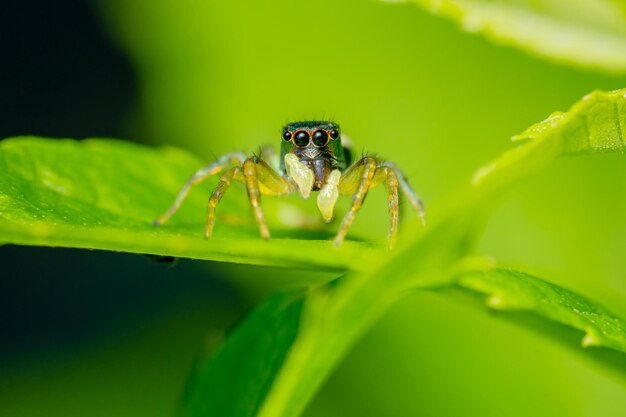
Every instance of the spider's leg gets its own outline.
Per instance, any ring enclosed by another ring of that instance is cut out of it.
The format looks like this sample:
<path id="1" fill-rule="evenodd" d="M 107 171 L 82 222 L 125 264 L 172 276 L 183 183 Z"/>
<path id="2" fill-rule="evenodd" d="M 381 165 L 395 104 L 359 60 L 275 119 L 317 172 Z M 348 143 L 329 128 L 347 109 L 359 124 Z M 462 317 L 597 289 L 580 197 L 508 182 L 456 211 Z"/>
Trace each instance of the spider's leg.
<path id="1" fill-rule="evenodd" d="M 425 211 L 424 206 L 421 200 L 417 194 L 412 188 L 409 184 L 406 178 L 400 169 L 393 163 L 385 161 L 381 165 L 388 168 L 395 173 L 398 179 L 399 187 L 408 198 L 411 204 L 417 211 L 423 224 L 425 224 Z"/>
<path id="2" fill-rule="evenodd" d="M 244 180 L 248 195 L 249 200 L 254 212 L 257 223 L 258 223 L 261 236 L 266 240 L 270 237 L 269 231 L 260 204 L 260 193 L 256 167 L 256 162 L 251 157 L 244 162 L 243 167 Z"/>
<path id="3" fill-rule="evenodd" d="M 205 230 L 205 238 L 209 239 L 212 233 L 215 220 L 215 210 L 217 205 L 230 186 L 235 176 L 241 171 L 241 167 L 233 167 L 228 170 L 221 176 L 218 184 L 215 189 L 214 189 L 208 202 L 207 218 Z"/>
<path id="4" fill-rule="evenodd" d="M 366 195 L 372 184 L 377 167 L 377 163 L 376 159 L 370 156 L 366 156 L 346 170 L 345 175 L 340 179 L 339 189 L 344 191 L 352 189 L 356 186 L 352 199 L 352 204 L 350 209 L 346 214 L 343 219 L 338 232 L 334 240 L 335 246 L 339 246 L 343 241 L 347 233 L 355 218 L 356 214 L 360 208 Z"/>
<path id="5" fill-rule="evenodd" d="M 255 159 L 249 158 L 244 164 L 244 176 L 250 202 L 253 208 L 260 230 L 262 237 L 267 240 L 270 236 L 260 204 L 260 192 L 267 195 L 282 195 L 291 193 L 297 191 L 297 186 L 294 182 L 289 180 L 282 176 L 266 162 L 261 159 Z"/>
<path id="6" fill-rule="evenodd" d="M 399 181 L 396 172 L 391 168 L 387 166 L 382 166 L 377 169 L 382 172 L 386 179 L 387 196 L 390 219 L 390 225 L 388 237 L 388 245 L 389 249 L 393 248 L 395 244 L 398 229 L 399 211 L 399 202 L 398 189 Z"/>
<path id="7" fill-rule="evenodd" d="M 263 188 L 263 193 L 276 195 L 289 193 L 294 190 L 294 185 L 283 178 L 277 173 L 265 162 L 257 158 L 248 158 L 243 165 L 243 170 L 244 180 L 248 194 L 248 197 L 254 212 L 259 228 L 261 236 L 266 240 L 270 238 L 270 235 L 260 203 L 260 198 L 261 192 L 260 183 Z"/>
<path id="8" fill-rule="evenodd" d="M 285 195 L 294 192 L 298 190 L 297 185 L 289 179 L 284 177 L 274 168 L 263 159 L 257 159 L 256 163 L 257 177 L 261 193 L 268 195 Z"/>
<path id="9" fill-rule="evenodd" d="M 240 152 L 236 152 L 223 155 L 215 161 L 199 170 L 191 176 L 181 189 L 171 207 L 161 216 L 157 220 L 153 221 L 154 226 L 158 226 L 166 222 L 180 207 L 182 203 L 187 196 L 192 186 L 199 184 L 210 176 L 218 173 L 224 169 L 228 164 L 235 163 L 242 164 L 246 157 L 246 155 Z"/>
<path id="10" fill-rule="evenodd" d="M 238 180 L 244 183 L 248 192 L 249 199 L 254 211 L 263 238 L 268 240 L 269 234 L 260 205 L 260 194 L 277 195 L 286 194 L 292 192 L 296 189 L 294 184 L 282 177 L 265 162 L 256 158 L 247 158 L 241 166 L 231 168 L 222 175 L 218 184 L 212 193 L 208 203 L 207 219 L 205 231 L 205 238 L 210 238 L 212 234 L 215 221 L 215 211 L 217 205 L 230 186 L 233 180 Z"/>

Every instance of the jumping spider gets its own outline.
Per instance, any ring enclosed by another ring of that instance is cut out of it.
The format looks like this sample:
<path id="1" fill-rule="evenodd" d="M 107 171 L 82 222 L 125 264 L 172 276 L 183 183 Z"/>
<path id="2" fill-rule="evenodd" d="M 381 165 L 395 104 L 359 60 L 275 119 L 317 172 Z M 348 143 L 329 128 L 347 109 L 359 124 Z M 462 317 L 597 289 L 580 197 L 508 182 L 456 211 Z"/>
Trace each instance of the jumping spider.
<path id="1" fill-rule="evenodd" d="M 262 237 L 267 240 L 270 236 L 260 203 L 260 195 L 284 195 L 299 191 L 303 198 L 309 198 L 311 191 L 318 191 L 317 205 L 325 222 L 332 221 L 334 207 L 339 194 L 352 196 L 351 207 L 344 217 L 334 241 L 336 247 L 342 243 L 368 191 L 382 182 L 386 182 L 390 224 L 388 239 L 390 248 L 394 244 L 398 226 L 399 208 L 398 188 L 402 189 L 424 222 L 424 209 L 421 201 L 397 166 L 390 162 L 380 160 L 376 156 L 366 155 L 354 163 L 345 138 L 341 136 L 339 125 L 325 121 L 306 121 L 287 124 L 283 129 L 279 166 L 274 167 L 269 164 L 277 158 L 272 148 L 264 148 L 259 156 L 250 157 L 240 152 L 228 153 L 195 173 L 183 186 L 173 204 L 153 225 L 162 225 L 177 211 L 193 185 L 198 184 L 210 176 L 218 173 L 230 166 L 222 175 L 209 200 L 205 237 L 210 238 L 213 230 L 216 206 L 234 179 L 245 183 L 250 202 Z"/>

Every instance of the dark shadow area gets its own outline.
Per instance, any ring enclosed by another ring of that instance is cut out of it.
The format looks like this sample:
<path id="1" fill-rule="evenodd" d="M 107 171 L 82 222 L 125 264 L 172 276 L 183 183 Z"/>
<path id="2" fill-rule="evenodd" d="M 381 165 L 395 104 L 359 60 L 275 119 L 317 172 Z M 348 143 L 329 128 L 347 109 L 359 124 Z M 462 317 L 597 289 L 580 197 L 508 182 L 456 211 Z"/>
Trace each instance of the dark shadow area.
<path id="1" fill-rule="evenodd" d="M 19 135 L 33 135 L 82 138 L 92 136 L 122 137 L 136 93 L 135 78 L 128 60 L 109 39 L 98 16 L 95 3 L 76 0 L 43 1 L 29 0 L 23 1 L 9 0 L 2 3 L 0 20 L 0 138 Z"/>
<path id="2" fill-rule="evenodd" d="M 1 246 L 0 251 L 1 274 L 0 281 L 0 368 L 41 356 L 50 356 L 55 353 L 70 354 L 85 345 L 142 328 L 189 303 L 239 306 L 239 297 L 205 262 L 181 260 L 172 265 L 153 262 L 145 256 L 96 251 L 9 246 Z M 2 2 L 0 19 L 0 138 L 22 135 L 81 138 L 94 136 L 125 137 L 137 94 L 136 79 L 128 59 L 111 39 L 99 14 L 96 2 L 73 0 L 45 1 L 41 0 L 9 1 Z"/>
<path id="3" fill-rule="evenodd" d="M 0 286 L 0 366 L 37 352 L 70 351 L 86 342 L 120 333 L 131 327 L 142 327 L 187 302 L 229 306 L 239 305 L 239 297 L 230 286 L 210 273 L 203 261 L 179 260 L 175 266 L 162 265 L 140 255 L 72 249 L 5 246 L 0 248 L 0 263 L 4 266 Z"/>

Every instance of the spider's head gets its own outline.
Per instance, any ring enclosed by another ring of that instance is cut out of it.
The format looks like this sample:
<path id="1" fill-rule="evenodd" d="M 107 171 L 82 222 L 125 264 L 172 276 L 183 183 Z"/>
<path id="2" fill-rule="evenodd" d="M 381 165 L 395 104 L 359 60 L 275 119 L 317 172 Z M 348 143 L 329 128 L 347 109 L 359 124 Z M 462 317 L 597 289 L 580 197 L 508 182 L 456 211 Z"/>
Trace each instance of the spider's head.
<path id="1" fill-rule="evenodd" d="M 281 156 L 281 170 L 284 170 L 284 155 L 291 153 L 297 156 L 300 161 L 306 165 L 313 171 L 315 178 L 313 189 L 319 190 L 332 170 L 337 169 L 343 171 L 347 166 L 346 154 L 342 146 L 339 124 L 327 121 L 305 121 L 290 123 L 284 126 L 282 133 Z"/>

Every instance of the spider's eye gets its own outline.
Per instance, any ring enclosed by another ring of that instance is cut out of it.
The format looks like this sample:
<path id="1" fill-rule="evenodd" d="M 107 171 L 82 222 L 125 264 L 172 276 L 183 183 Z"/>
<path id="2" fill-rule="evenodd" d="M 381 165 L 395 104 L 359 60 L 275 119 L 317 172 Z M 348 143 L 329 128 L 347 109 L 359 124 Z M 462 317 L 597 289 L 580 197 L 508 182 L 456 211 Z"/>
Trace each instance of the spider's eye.
<path id="1" fill-rule="evenodd" d="M 333 129 L 330 132 L 330 137 L 333 139 L 337 139 L 339 136 L 339 132 L 337 130 Z"/>
<path id="2" fill-rule="evenodd" d="M 305 131 L 300 131 L 295 134 L 294 139 L 294 143 L 299 147 L 305 147 L 308 145 L 309 141 L 309 134 Z"/>
<path id="3" fill-rule="evenodd" d="M 316 130 L 312 136 L 312 140 L 315 146 L 320 147 L 321 147 L 325 146 L 328 142 L 328 134 L 326 131 L 322 130 Z"/>
<path id="4" fill-rule="evenodd" d="M 287 131 L 285 131 L 282 136 L 284 141 L 290 141 L 292 136 L 291 132 Z"/>

